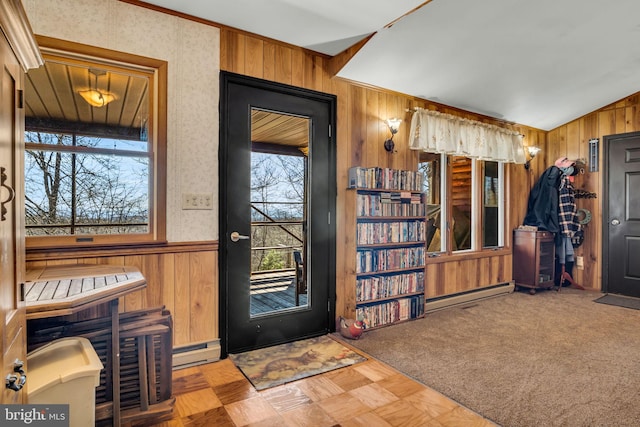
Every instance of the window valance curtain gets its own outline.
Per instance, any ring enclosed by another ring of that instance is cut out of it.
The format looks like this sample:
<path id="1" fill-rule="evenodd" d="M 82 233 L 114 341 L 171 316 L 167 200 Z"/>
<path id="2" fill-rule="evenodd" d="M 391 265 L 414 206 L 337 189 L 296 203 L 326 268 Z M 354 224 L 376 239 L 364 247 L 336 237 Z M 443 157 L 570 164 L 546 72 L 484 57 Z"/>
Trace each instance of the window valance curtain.
<path id="1" fill-rule="evenodd" d="M 515 131 L 439 112 L 417 108 L 412 117 L 410 130 L 409 145 L 411 149 L 434 153 L 444 153 L 452 155 L 468 157 L 483 160 L 522 164 L 526 162 L 523 144 L 523 136 Z"/>

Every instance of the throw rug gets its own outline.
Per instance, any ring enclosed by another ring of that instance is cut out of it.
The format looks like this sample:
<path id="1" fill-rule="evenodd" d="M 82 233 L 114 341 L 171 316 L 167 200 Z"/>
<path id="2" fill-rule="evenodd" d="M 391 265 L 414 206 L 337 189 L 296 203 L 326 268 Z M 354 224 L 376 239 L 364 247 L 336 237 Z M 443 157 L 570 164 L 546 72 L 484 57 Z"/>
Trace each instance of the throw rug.
<path id="1" fill-rule="evenodd" d="M 237 354 L 229 354 L 230 358 L 249 380 L 257 390 L 262 390 L 289 382 L 315 375 L 358 363 L 367 360 L 363 356 L 344 346 L 327 335 L 260 349 Z"/>
<path id="2" fill-rule="evenodd" d="M 622 296 L 618 295 L 607 294 L 603 296 L 594 300 L 595 302 L 605 304 L 618 306 L 633 309 L 640 310 L 640 299 L 631 297 Z"/>

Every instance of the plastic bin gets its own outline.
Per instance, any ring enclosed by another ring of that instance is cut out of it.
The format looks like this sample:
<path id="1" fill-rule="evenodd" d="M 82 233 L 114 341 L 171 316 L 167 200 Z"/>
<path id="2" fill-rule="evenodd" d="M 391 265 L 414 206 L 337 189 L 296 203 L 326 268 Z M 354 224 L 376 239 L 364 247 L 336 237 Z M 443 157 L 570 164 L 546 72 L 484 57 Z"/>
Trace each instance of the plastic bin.
<path id="1" fill-rule="evenodd" d="M 100 372 L 103 366 L 96 352 L 88 339 L 81 337 L 74 337 L 55 340 L 27 354 L 27 371 L 28 403 L 33 404 L 69 404 L 69 427 L 86 427 L 95 425 L 95 389 L 100 383 Z"/>

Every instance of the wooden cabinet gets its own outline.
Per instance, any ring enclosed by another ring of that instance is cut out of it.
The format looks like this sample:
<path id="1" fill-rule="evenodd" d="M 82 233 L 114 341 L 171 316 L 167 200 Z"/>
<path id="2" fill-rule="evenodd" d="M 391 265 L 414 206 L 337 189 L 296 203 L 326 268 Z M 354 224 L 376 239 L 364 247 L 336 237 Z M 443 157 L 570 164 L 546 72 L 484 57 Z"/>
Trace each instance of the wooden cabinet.
<path id="1" fill-rule="evenodd" d="M 530 289 L 530 293 L 534 294 L 537 288 L 553 289 L 554 285 L 555 251 L 554 234 L 547 231 L 535 231 L 523 229 L 515 229 L 513 243 L 513 278 L 515 282 L 516 289 L 519 287 L 525 287 Z"/>
<path id="2" fill-rule="evenodd" d="M 23 295 L 23 286 L 25 266 L 24 243 L 24 196 L 21 190 L 24 180 L 23 176 L 24 152 L 23 144 L 24 124 L 23 88 L 25 70 L 41 64 L 41 60 L 21 3 L 17 0 L 3 0 L 0 4 L 0 57 L 2 74 L 0 80 L 0 311 L 2 339 L 0 341 L 0 352 L 2 356 L 2 376 L 5 380 L 6 385 L 0 394 L 0 404 L 15 404 L 26 403 L 26 343 L 26 328 L 25 305 Z"/>

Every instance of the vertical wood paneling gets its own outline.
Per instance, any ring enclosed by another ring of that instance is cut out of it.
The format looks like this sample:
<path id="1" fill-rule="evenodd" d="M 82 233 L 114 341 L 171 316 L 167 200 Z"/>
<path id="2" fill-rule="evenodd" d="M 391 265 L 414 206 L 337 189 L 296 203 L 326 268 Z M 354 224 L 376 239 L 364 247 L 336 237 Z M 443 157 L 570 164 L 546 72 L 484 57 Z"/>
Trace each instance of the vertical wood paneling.
<path id="1" fill-rule="evenodd" d="M 348 122 L 350 129 L 350 139 L 346 142 L 351 146 L 350 157 L 352 162 L 350 166 L 370 166 L 366 159 L 367 149 L 367 131 L 366 126 L 367 122 L 366 117 L 366 90 L 357 86 L 351 86 L 349 96 L 349 105 L 350 109 L 348 118 Z"/>
<path id="2" fill-rule="evenodd" d="M 329 59 L 321 55 L 223 27 L 220 32 L 220 62 L 222 70 L 334 94 L 337 98 L 337 146 L 337 247 L 336 314 L 351 313 L 355 306 L 355 258 L 353 254 L 355 243 L 355 197 L 346 189 L 347 171 L 351 166 L 385 166 L 403 169 L 415 169 L 419 155 L 406 147 L 411 113 L 405 110 L 418 106 L 478 120 L 475 115 L 382 90 L 367 88 L 333 77 L 327 70 Z M 218 269 L 216 252 L 204 252 L 39 261 L 29 262 L 27 266 L 83 263 L 128 263 L 139 266 L 150 282 L 147 289 L 123 298 L 123 306 L 128 309 L 157 304 L 165 305 L 173 314 L 174 346 L 218 338 Z M 507 165 L 507 242 L 511 240 L 511 229 L 520 224 L 526 211 L 527 194 L 538 176 L 560 156 L 586 158 L 589 138 L 600 138 L 602 155 L 604 135 L 640 130 L 640 96 L 636 94 L 549 132 L 522 127 L 527 145 L 536 145 L 544 149 L 531 163 L 529 172 L 520 165 Z M 512 280 L 511 254 L 509 254 L 465 260 L 459 258 L 431 263 L 425 268 L 425 290 L 427 299 Z M 589 173 L 581 177 L 581 188 L 598 193 L 599 199 L 579 200 L 579 206 L 587 208 L 593 213 L 593 220 L 585 229 L 585 242 L 575 253 L 585 257 L 585 270 L 575 272 L 579 283 L 600 290 L 601 278 L 601 240 L 600 219 L 602 187 L 602 173 Z M 394 139 L 398 153 L 387 154 L 381 146 L 389 134 L 382 121 L 393 116 L 403 118 L 404 122 Z"/>
<path id="3" fill-rule="evenodd" d="M 576 256 L 584 257 L 584 270 L 574 268 L 574 279 L 583 286 L 597 290 L 601 290 L 602 284 L 602 206 L 606 201 L 602 199 L 603 191 L 603 154 L 606 149 L 604 145 L 604 136 L 622 133 L 640 131 L 640 93 L 636 93 L 624 99 L 604 107 L 549 132 L 549 145 L 553 147 L 554 141 L 551 136 L 559 132 L 566 132 L 568 147 L 579 145 L 579 157 L 588 160 L 588 143 L 590 139 L 596 138 L 600 139 L 599 164 L 599 172 L 588 172 L 576 177 L 576 187 L 587 191 L 596 193 L 597 199 L 577 199 L 576 203 L 578 207 L 589 210 L 592 214 L 592 221 L 582 228 L 585 234 L 584 243 L 575 250 Z"/>
<path id="4" fill-rule="evenodd" d="M 304 87 L 304 64 L 305 56 L 302 51 L 296 50 L 291 53 L 291 85 L 299 87 Z"/>
<path id="5" fill-rule="evenodd" d="M 245 40 L 246 44 L 245 73 L 249 76 L 259 78 L 263 78 L 264 64 L 264 42 L 261 40 L 253 38 L 248 38 Z"/>
<path id="6" fill-rule="evenodd" d="M 184 285 L 189 283 L 190 277 L 190 254 L 186 253 L 175 254 L 175 270 L 174 274 L 175 280 L 174 295 L 175 307 L 173 327 L 174 329 L 174 345 L 182 345 L 190 343 L 190 332 L 192 328 L 190 311 L 191 305 L 191 294 L 189 286 Z"/>
<path id="7" fill-rule="evenodd" d="M 174 347 L 202 341 L 211 341 L 218 338 L 218 268 L 216 251 L 197 251 L 195 252 L 150 254 L 75 258 L 41 261 L 28 261 L 27 268 L 48 265 L 98 264 L 113 265 L 128 265 L 138 267 L 147 281 L 145 289 L 128 294 L 120 299 L 119 308 L 120 312 L 151 308 L 164 307 L 171 312 L 173 323 L 173 337 Z M 94 308 L 84 310 L 71 318 L 73 320 L 80 320 L 110 315 L 108 305 L 103 304 Z"/>
<path id="8" fill-rule="evenodd" d="M 276 46 L 272 43 L 264 42 L 264 57 L 263 61 L 264 65 L 263 78 L 267 80 L 275 81 L 276 75 Z"/>
<path id="9" fill-rule="evenodd" d="M 275 81 L 285 84 L 292 85 L 292 56 L 291 49 L 281 45 L 276 45 L 276 58 Z"/>
<path id="10" fill-rule="evenodd" d="M 161 263 L 160 267 L 162 280 L 161 284 L 162 288 L 159 293 L 161 296 L 161 304 L 169 311 L 175 319 L 175 291 L 174 291 L 176 284 L 174 271 L 176 267 L 175 258 L 176 258 L 174 254 L 161 254 Z M 217 279 L 213 283 L 217 283 Z"/>
<path id="11" fill-rule="evenodd" d="M 216 315 L 218 311 L 217 298 L 214 294 L 218 294 L 217 286 L 213 287 L 214 279 L 218 278 L 217 257 L 214 252 L 189 253 L 190 326 L 190 331 L 189 336 L 190 342 L 209 341 L 217 337 L 218 333 L 211 333 L 218 330 L 218 323 Z"/>
<path id="12" fill-rule="evenodd" d="M 615 132 L 616 134 L 625 133 L 626 131 L 627 126 L 626 119 L 626 109 L 624 108 L 617 108 L 615 111 Z"/>
<path id="13" fill-rule="evenodd" d="M 232 67 L 228 70 L 240 74 L 245 74 L 245 36 L 239 33 L 231 31 L 226 31 L 225 33 L 226 45 L 221 46 L 221 50 L 226 50 L 225 57 L 227 66 Z"/>
<path id="14" fill-rule="evenodd" d="M 581 159 L 580 138 L 580 131 L 579 122 L 576 121 L 566 126 L 566 156 L 571 159 Z"/>
<path id="15" fill-rule="evenodd" d="M 442 268 L 442 264 L 428 264 L 425 269 L 425 298 L 427 299 L 434 298 L 438 296 L 443 294 L 444 290 L 444 280 L 442 280 L 442 276 L 441 272 Z"/>
<path id="16" fill-rule="evenodd" d="M 366 133 L 364 139 L 366 142 L 363 147 L 366 152 L 364 156 L 366 160 L 366 166 L 373 166 L 381 164 L 379 158 L 387 153 L 382 149 L 383 145 L 383 141 L 387 138 L 386 126 L 383 122 L 383 116 L 385 109 L 384 97 L 380 95 L 377 91 L 365 90 L 366 105 L 365 109 L 366 113 L 366 120 L 364 124 L 366 128 Z"/>
<path id="17" fill-rule="evenodd" d="M 304 80 L 306 88 L 319 91 L 323 91 L 324 77 L 323 66 L 324 62 L 322 57 L 315 55 L 306 57 L 311 60 L 305 65 L 305 80 Z"/>
<path id="18" fill-rule="evenodd" d="M 332 130 L 336 137 L 336 163 L 337 185 L 336 216 L 336 260 L 345 260 L 336 264 L 336 307 L 344 307 L 343 314 L 349 311 L 346 307 L 354 307 L 355 298 L 347 300 L 351 292 L 352 285 L 348 285 L 347 281 L 351 279 L 355 273 L 355 258 L 350 263 L 346 254 L 355 244 L 355 235 L 347 231 L 355 221 L 355 196 L 348 196 L 349 192 L 346 188 L 348 168 L 351 163 L 351 145 L 349 141 L 348 126 L 345 122 L 349 116 L 348 109 L 349 88 L 347 82 L 333 80 L 333 92 L 337 97 L 337 129 Z"/>

